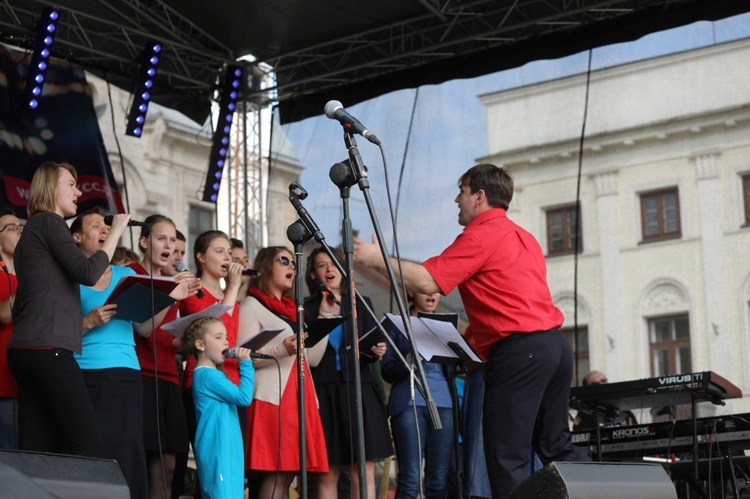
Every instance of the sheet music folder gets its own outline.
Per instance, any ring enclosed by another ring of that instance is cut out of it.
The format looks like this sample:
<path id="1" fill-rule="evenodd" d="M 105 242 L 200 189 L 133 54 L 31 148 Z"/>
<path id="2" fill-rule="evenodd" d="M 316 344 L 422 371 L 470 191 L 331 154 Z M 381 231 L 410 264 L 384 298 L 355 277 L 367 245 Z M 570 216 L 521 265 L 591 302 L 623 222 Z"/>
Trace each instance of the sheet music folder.
<path id="1" fill-rule="evenodd" d="M 178 284 L 172 277 L 153 277 L 153 310 L 152 306 L 152 300 L 151 277 L 146 275 L 126 275 L 119 280 L 115 288 L 104 304 L 117 304 L 115 318 L 141 323 L 147 320 L 160 311 L 172 305 L 177 301 L 168 295 Z"/>
<path id="2" fill-rule="evenodd" d="M 385 342 L 385 337 L 384 339 L 383 334 L 379 328 L 376 326 L 360 337 L 358 341 L 359 345 L 360 352 L 369 356 L 372 356 L 371 348 L 381 342 Z M 387 328 L 388 326 L 384 324 L 383 327 Z M 386 320 L 384 319 L 381 324 Z"/>
<path id="3" fill-rule="evenodd" d="M 467 367 L 476 367 L 483 364 L 454 326 L 449 322 L 431 319 L 410 317 L 412 329 L 419 353 L 426 361 L 447 364 L 454 364 L 460 361 L 465 363 Z M 385 314 L 385 320 L 406 336 L 404 324 L 401 315 Z"/>
<path id="4" fill-rule="evenodd" d="M 305 341 L 305 347 L 310 348 L 312 347 L 325 337 L 344 321 L 344 317 L 340 316 L 333 317 L 319 318 L 313 322 L 307 325 L 307 331 L 308 335 Z"/>
<path id="5" fill-rule="evenodd" d="M 181 339 L 186 328 L 196 319 L 209 316 L 217 318 L 229 311 L 234 307 L 223 305 L 219 303 L 216 303 L 198 312 L 174 320 L 160 326 L 162 330 L 170 333 L 178 339 Z"/>
<path id="6" fill-rule="evenodd" d="M 285 330 L 285 328 L 280 328 L 276 329 L 264 329 L 246 341 L 241 345 L 237 345 L 240 347 L 249 349 L 255 352 L 264 346 L 281 332 Z"/>

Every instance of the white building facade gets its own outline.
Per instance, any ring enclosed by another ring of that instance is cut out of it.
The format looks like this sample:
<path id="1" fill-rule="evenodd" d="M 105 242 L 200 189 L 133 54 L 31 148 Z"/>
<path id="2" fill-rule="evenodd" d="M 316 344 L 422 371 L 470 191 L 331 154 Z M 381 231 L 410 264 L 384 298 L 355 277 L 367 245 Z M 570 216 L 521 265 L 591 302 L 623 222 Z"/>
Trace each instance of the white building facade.
<path id="1" fill-rule="evenodd" d="M 487 111 L 490 155 L 480 160 L 503 166 L 514 176 L 516 191 L 508 216 L 537 236 L 547 259 L 548 279 L 556 304 L 566 313 L 565 331 L 573 331 L 577 266 L 577 311 L 579 360 L 583 368 L 604 371 L 612 382 L 685 372 L 714 371 L 741 388 L 746 398 L 729 401 L 725 409 L 702 404 L 698 414 L 750 412 L 750 66 L 750 40 L 744 40 L 596 71 L 591 76 L 580 182 L 580 236 L 577 262 L 575 258 L 575 209 L 579 178 L 579 150 L 586 91 L 586 74 L 481 96 Z"/>

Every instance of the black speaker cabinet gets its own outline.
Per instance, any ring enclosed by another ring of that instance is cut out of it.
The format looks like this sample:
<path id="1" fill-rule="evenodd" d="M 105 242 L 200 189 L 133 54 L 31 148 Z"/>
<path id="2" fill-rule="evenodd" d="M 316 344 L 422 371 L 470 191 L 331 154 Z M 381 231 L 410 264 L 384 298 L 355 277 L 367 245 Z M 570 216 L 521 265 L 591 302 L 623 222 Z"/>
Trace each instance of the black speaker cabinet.
<path id="1" fill-rule="evenodd" d="M 11 477 L 18 487 L 24 487 L 37 492 L 19 495 L 5 495 L 7 491 L 4 481 L 0 485 L 0 496 L 5 497 L 42 498 L 51 497 L 63 499 L 130 499 L 130 492 L 118 463 L 113 460 L 97 459 L 63 455 L 1 450 L 0 455 L 0 469 L 4 476 Z M 31 481 L 31 484 L 22 482 L 22 477 L 5 468 L 11 468 Z M 45 491 L 49 496 L 42 495 L 37 489 Z"/>
<path id="2" fill-rule="evenodd" d="M 539 470 L 519 485 L 510 495 L 508 499 L 531 499 L 535 498 L 554 499 L 600 499 L 605 497 L 609 499 L 677 499 L 675 487 L 667 474 L 660 464 L 622 463 L 588 462 L 553 462 Z"/>

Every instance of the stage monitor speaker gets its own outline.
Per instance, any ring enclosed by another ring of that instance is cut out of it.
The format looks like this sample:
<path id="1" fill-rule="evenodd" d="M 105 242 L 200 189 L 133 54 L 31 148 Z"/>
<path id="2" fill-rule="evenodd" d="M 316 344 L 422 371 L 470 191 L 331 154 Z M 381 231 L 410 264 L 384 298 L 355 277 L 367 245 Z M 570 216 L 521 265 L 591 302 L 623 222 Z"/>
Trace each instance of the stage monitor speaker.
<path id="1" fill-rule="evenodd" d="M 64 499 L 130 499 L 129 489 L 118 463 L 113 460 L 97 459 L 74 456 L 2 450 L 0 454 L 0 463 L 14 469 L 31 480 L 35 486 L 45 491 L 55 498 Z M 37 494 L 29 496 L 25 495 L 9 497 L 45 497 Z M 5 497 L 5 490 L 0 490 L 0 496 Z M 5 488 L 1 483 L 0 488 Z"/>
<path id="2" fill-rule="evenodd" d="M 523 482 L 510 494 L 509 499 L 543 498 L 548 499 L 599 499 L 603 497 L 610 499 L 677 499 L 675 486 L 660 464 L 587 462 L 552 462 L 535 473 Z"/>

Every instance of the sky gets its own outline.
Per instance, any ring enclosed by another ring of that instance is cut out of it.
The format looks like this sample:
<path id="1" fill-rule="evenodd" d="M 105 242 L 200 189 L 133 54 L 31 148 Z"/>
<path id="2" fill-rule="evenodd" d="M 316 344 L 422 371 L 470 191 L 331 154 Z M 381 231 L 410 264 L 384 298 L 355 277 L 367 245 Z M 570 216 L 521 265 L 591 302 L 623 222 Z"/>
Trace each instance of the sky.
<path id="1" fill-rule="evenodd" d="M 343 103 L 347 111 L 358 119 L 381 140 L 387 164 L 386 169 L 377 146 L 356 135 L 359 151 L 368 170 L 369 193 L 389 250 L 393 254 L 393 226 L 390 219 L 386 175 L 394 208 L 399 197 L 396 215 L 398 244 L 402 258 L 421 261 L 439 253 L 454 240 L 463 228 L 457 224 L 458 209 L 454 201 L 458 191 L 457 180 L 462 173 L 475 164 L 477 159 L 495 152 L 488 150 L 486 111 L 478 96 L 584 73 L 590 56 L 585 52 L 559 59 L 534 61 L 518 68 L 477 77 L 393 92 L 350 107 Z M 283 126 L 304 169 L 299 182 L 310 194 L 303 204 L 317 223 L 329 244 L 336 245 L 341 241 L 342 202 L 339 189 L 328 179 L 330 167 L 348 157 L 341 125 L 325 117 L 321 108 L 321 115 Z M 750 13 L 714 22 L 702 21 L 686 26 L 648 35 L 638 40 L 594 49 L 591 57 L 594 70 L 750 37 Z M 369 238 L 374 232 L 363 194 L 356 185 L 351 191 L 350 210 L 353 228 L 364 238 Z M 409 128 L 412 110 L 415 108 L 413 126 Z M 399 178 L 403 168 L 403 178 L 399 190 Z"/>

